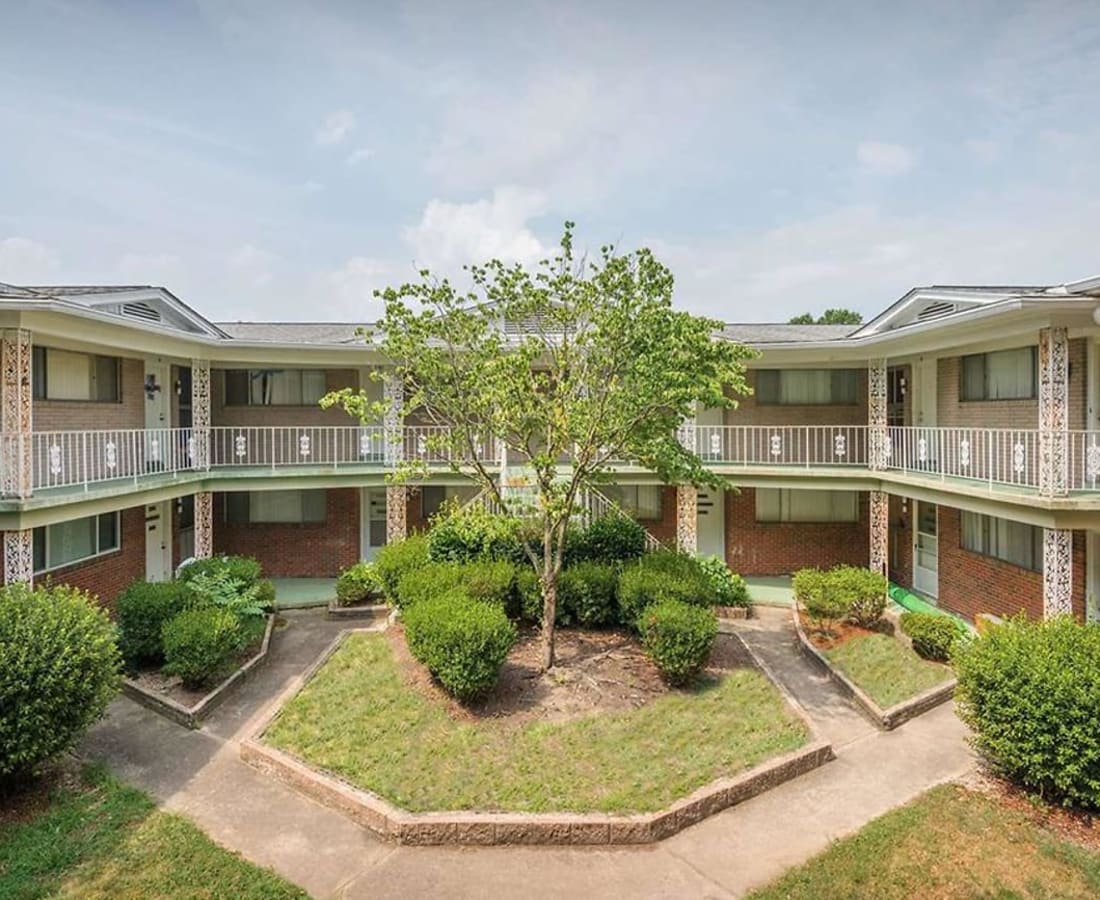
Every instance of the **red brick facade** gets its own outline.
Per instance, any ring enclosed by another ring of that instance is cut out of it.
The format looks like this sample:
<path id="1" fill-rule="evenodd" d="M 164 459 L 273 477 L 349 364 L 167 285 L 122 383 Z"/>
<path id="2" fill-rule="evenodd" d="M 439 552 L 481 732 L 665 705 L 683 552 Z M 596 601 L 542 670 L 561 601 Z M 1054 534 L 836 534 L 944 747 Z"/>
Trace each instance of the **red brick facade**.
<path id="1" fill-rule="evenodd" d="M 326 490 L 326 521 L 316 523 L 292 524 L 273 523 L 233 524 L 225 522 L 224 494 L 214 494 L 213 533 L 215 553 L 251 556 L 260 561 L 266 577 L 335 577 L 344 568 L 358 561 L 360 556 L 360 492 L 357 487 Z"/>
<path id="2" fill-rule="evenodd" d="M 225 402 L 225 369 L 214 369 L 211 373 L 211 426 L 261 427 L 266 426 L 347 426 L 357 424 L 340 408 L 322 409 L 316 404 L 297 406 L 227 406 Z M 349 387 L 359 388 L 358 372 L 353 369 L 326 370 L 326 390 L 334 391 Z"/>
<path id="3" fill-rule="evenodd" d="M 738 398 L 738 408 L 725 411 L 725 424 L 740 426 L 769 425 L 798 425 L 821 426 L 866 425 L 868 421 L 867 370 L 860 368 L 857 387 L 857 403 L 848 405 L 786 405 L 758 404 L 755 394 Z M 749 383 L 755 390 L 756 372 L 750 369 L 746 376 Z"/>

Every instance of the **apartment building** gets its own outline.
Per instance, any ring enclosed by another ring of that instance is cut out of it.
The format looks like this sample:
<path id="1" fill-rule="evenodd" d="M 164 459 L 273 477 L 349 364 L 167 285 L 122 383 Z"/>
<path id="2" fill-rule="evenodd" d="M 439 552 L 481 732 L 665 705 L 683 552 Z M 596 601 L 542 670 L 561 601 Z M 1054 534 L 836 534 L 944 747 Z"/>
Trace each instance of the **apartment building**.
<path id="1" fill-rule="evenodd" d="M 1100 278 L 1056 286 L 934 287 L 913 289 L 863 326 L 728 325 L 724 336 L 760 350 L 748 373 L 755 392 L 735 410 L 701 410 L 679 435 L 737 489 L 719 492 L 661 484 L 648 472 L 624 465 L 604 492 L 664 544 L 722 556 L 733 570 L 749 575 L 784 575 L 806 565 L 860 564 L 887 571 L 891 579 L 964 616 L 1072 612 L 1080 618 L 1100 618 L 1100 426 L 1097 409 Z M 474 490 L 429 450 L 430 427 L 415 421 L 355 425 L 339 410 L 321 410 L 316 402 L 330 389 L 362 387 L 379 398 L 399 386 L 370 377 L 384 362 L 349 323 L 212 323 L 163 288 L 135 286 L 0 286 L 0 521 L 4 582 L 50 579 L 91 589 L 107 604 L 135 578 L 164 579 L 183 558 L 226 552 L 254 555 L 274 577 L 326 577 L 425 523 L 447 496 L 472 497 Z M 386 486 L 385 475 L 400 455 L 426 459 L 432 474 L 414 487 Z M 486 446 L 485 459 L 506 468 L 495 447 Z"/>

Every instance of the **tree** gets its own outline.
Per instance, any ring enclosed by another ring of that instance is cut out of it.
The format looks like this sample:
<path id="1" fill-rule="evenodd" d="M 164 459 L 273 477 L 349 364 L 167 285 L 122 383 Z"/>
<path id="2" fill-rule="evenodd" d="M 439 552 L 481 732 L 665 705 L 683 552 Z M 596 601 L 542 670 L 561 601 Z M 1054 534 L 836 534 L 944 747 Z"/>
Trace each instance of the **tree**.
<path id="1" fill-rule="evenodd" d="M 857 325 L 862 323 L 862 315 L 855 311 L 843 308 L 829 308 L 823 314 L 816 319 L 809 312 L 791 318 L 788 324 L 831 324 Z"/>
<path id="2" fill-rule="evenodd" d="M 376 292 L 385 304 L 384 316 L 370 336 L 405 389 L 402 399 L 371 403 L 364 392 L 348 389 L 326 396 L 324 406 L 339 404 L 360 422 L 412 411 L 437 428 L 428 446 L 443 453 L 454 470 L 468 476 L 507 511 L 527 518 L 533 527 L 524 530 L 524 549 L 539 575 L 543 593 L 542 658 L 546 669 L 554 665 L 554 621 L 566 530 L 586 488 L 607 481 L 614 461 L 635 460 L 667 482 L 722 488 L 726 481 L 705 468 L 697 455 L 677 439 L 677 429 L 697 407 L 732 408 L 747 389 L 743 362 L 754 352 L 719 336 L 722 323 L 672 309 L 673 276 L 646 248 L 620 257 L 610 245 L 601 248 L 598 262 L 574 256 L 573 225 L 567 221 L 557 254 L 529 270 L 497 261 L 467 267 L 474 287 L 465 294 L 423 269 L 418 282 Z M 531 485 L 520 498 L 494 476 L 497 465 L 479 450 L 498 442 L 527 474 Z M 402 461 L 390 477 L 397 484 L 424 475 L 424 463 Z"/>

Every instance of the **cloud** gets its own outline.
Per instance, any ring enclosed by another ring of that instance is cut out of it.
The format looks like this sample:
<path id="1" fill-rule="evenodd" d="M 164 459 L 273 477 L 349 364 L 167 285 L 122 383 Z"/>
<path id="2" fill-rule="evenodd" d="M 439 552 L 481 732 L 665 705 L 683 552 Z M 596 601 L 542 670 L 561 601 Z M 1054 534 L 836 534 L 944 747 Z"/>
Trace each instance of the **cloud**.
<path id="1" fill-rule="evenodd" d="M 974 157 L 978 160 L 985 163 L 991 163 L 1000 159 L 1002 155 L 1002 146 L 995 141 L 982 139 L 969 139 L 964 142 L 964 148 Z"/>
<path id="2" fill-rule="evenodd" d="M 497 187 L 490 198 L 467 203 L 455 203 L 434 199 L 427 204 L 418 223 L 404 230 L 404 239 L 413 252 L 416 263 L 452 274 L 465 263 L 481 263 L 493 258 L 531 263 L 546 254 L 546 249 L 528 226 L 528 221 L 546 212 L 546 199 L 541 192 L 514 187 Z"/>
<path id="3" fill-rule="evenodd" d="M 915 161 L 914 152 L 901 145 L 877 141 L 864 141 L 857 146 L 857 157 L 861 170 L 873 175 L 884 176 L 895 176 L 904 174 L 914 167 Z"/>
<path id="4" fill-rule="evenodd" d="M 315 143 L 319 146 L 330 146 L 339 144 L 344 141 L 355 127 L 355 116 L 350 110 L 339 110 L 329 114 L 314 135 Z"/>
<path id="5" fill-rule="evenodd" d="M 373 155 L 371 149 L 362 147 L 355 150 L 348 155 L 345 161 L 348 166 L 354 166 L 366 161 Z"/>
<path id="6" fill-rule="evenodd" d="M 49 282 L 58 268 L 58 259 L 50 248 L 32 239 L 20 236 L 12 236 L 0 240 L 0 282 L 16 284 L 31 284 Z"/>
<path id="7" fill-rule="evenodd" d="M 149 284 L 166 286 L 175 293 L 185 289 L 185 270 L 181 259 L 175 254 L 163 252 L 141 253 L 132 252 L 122 255 L 116 267 L 117 272 L 125 282 L 136 284 Z"/>
<path id="8" fill-rule="evenodd" d="M 391 286 L 401 279 L 395 266 L 390 262 L 364 256 L 353 256 L 337 267 L 321 273 L 314 278 L 311 287 L 311 295 L 323 300 L 328 318 L 333 318 L 333 312 L 347 319 L 369 321 L 382 314 L 382 303 L 372 295 L 374 290 Z"/>
<path id="9" fill-rule="evenodd" d="M 272 267 L 278 258 L 272 253 L 249 243 L 239 247 L 230 254 L 228 260 L 231 270 L 251 286 L 260 287 L 268 284 L 272 279 Z"/>

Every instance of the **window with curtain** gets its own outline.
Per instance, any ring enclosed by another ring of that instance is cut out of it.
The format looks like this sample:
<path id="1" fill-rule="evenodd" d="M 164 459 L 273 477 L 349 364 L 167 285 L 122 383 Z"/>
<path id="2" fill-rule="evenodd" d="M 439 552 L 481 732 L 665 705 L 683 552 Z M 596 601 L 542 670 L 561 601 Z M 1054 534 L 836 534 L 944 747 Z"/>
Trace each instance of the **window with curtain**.
<path id="1" fill-rule="evenodd" d="M 324 489 L 310 490 L 262 491 L 254 492 L 231 492 L 226 495 L 225 508 L 225 520 L 232 524 L 290 524 L 321 523 L 326 521 L 326 498 Z"/>
<path id="2" fill-rule="evenodd" d="M 225 374 L 225 401 L 227 406 L 307 406 L 317 404 L 326 392 L 326 374 L 324 370 L 299 369 L 282 370 L 227 370 Z"/>
<path id="3" fill-rule="evenodd" d="M 599 490 L 612 500 L 625 512 L 635 519 L 658 520 L 663 517 L 661 485 L 600 485 Z"/>
<path id="4" fill-rule="evenodd" d="M 94 516 L 81 518 L 34 529 L 32 534 L 33 570 L 37 574 L 92 558 L 119 549 L 120 543 L 119 512 L 113 512 Z"/>
<path id="5" fill-rule="evenodd" d="M 1026 347 L 964 356 L 961 361 L 960 400 L 965 401 L 1029 399 L 1037 397 L 1037 347 Z"/>
<path id="6" fill-rule="evenodd" d="M 961 522 L 961 545 L 963 549 L 991 557 L 1040 573 L 1043 567 L 1043 537 L 1042 528 L 1001 518 L 963 511 Z"/>
<path id="7" fill-rule="evenodd" d="M 757 488 L 755 492 L 755 503 L 756 521 L 762 523 L 835 523 L 858 522 L 858 493 L 854 491 L 803 490 L 797 489 Z"/>
<path id="8" fill-rule="evenodd" d="M 35 399 L 105 402 L 118 402 L 120 398 L 120 362 L 118 358 L 94 355 L 43 347 L 35 347 L 32 352 L 32 380 Z"/>
<path id="9" fill-rule="evenodd" d="M 858 403 L 858 371 L 853 369 L 792 369 L 788 370 L 762 369 L 756 371 L 755 392 L 757 403 L 761 405 L 853 405 Z"/>

